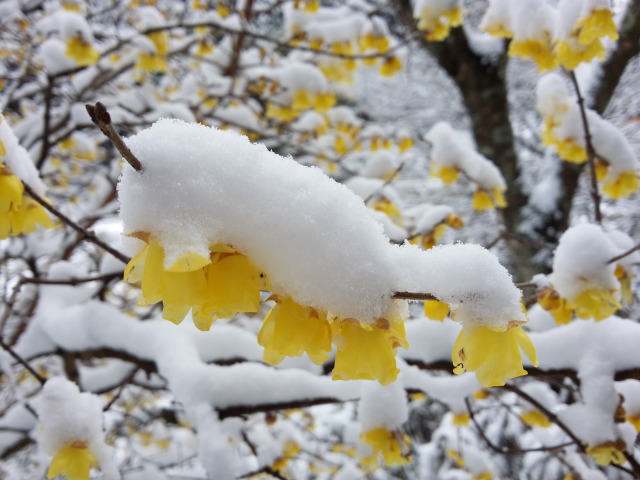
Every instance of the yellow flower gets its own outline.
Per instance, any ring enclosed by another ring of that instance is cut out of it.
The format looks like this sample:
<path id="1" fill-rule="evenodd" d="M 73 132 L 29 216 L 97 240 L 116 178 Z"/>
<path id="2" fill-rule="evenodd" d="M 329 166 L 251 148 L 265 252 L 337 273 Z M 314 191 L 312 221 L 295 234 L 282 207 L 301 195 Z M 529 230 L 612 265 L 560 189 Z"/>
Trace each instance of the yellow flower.
<path id="1" fill-rule="evenodd" d="M 371 209 L 384 213 L 388 217 L 395 223 L 401 226 L 403 222 L 402 214 L 398 207 L 392 202 L 388 198 L 383 198 L 370 205 Z"/>
<path id="2" fill-rule="evenodd" d="M 379 70 L 379 74 L 385 77 L 391 77 L 393 76 L 402 69 L 402 62 L 399 57 L 395 56 L 389 56 L 391 57 L 386 57 L 380 66 Z"/>
<path id="3" fill-rule="evenodd" d="M 609 465 L 611 463 L 620 465 L 627 461 L 625 454 L 626 446 L 624 440 L 619 439 L 614 442 L 610 441 L 604 443 L 596 446 L 587 448 L 587 454 L 593 458 L 594 458 L 597 464 L 603 466 Z"/>
<path id="4" fill-rule="evenodd" d="M 400 152 L 404 152 L 412 148 L 414 143 L 412 138 L 410 137 L 403 137 L 399 140 L 398 144 L 398 148 Z"/>
<path id="5" fill-rule="evenodd" d="M 538 71 L 541 72 L 552 70 L 558 66 L 557 60 L 552 50 L 552 45 L 550 39 L 550 35 L 546 34 L 543 40 L 534 39 L 520 40 L 512 40 L 509 47 L 508 56 L 517 56 L 535 61 L 538 66 Z"/>
<path id="6" fill-rule="evenodd" d="M 626 197 L 638 191 L 639 183 L 637 175 L 634 171 L 626 171 L 621 173 L 613 180 L 604 183 L 602 189 L 603 193 L 609 197 L 615 199 Z"/>
<path id="7" fill-rule="evenodd" d="M 75 61 L 78 66 L 85 66 L 94 65 L 97 63 L 99 56 L 99 52 L 95 49 L 91 43 L 85 42 L 81 37 L 74 37 L 66 41 L 66 48 L 65 55 Z"/>
<path id="8" fill-rule="evenodd" d="M 312 101 L 314 109 L 319 112 L 323 112 L 328 110 L 335 105 L 336 101 L 335 93 L 331 92 L 325 92 L 323 93 L 316 94 Z"/>
<path id="9" fill-rule="evenodd" d="M 24 188 L 20 179 L 10 173 L 10 170 L 0 165 L 0 213 L 6 213 L 21 205 L 23 197 Z"/>
<path id="10" fill-rule="evenodd" d="M 579 21 L 574 29 L 579 31 L 578 41 L 583 44 L 589 44 L 605 36 L 614 41 L 619 38 L 613 18 L 613 12 L 608 9 L 596 9 L 591 12 L 589 16 Z"/>
<path id="11" fill-rule="evenodd" d="M 311 107 L 312 105 L 311 95 L 307 91 L 303 89 L 299 89 L 295 91 L 293 96 L 293 100 L 291 108 L 298 111 L 305 110 Z"/>
<path id="12" fill-rule="evenodd" d="M 332 349 L 331 342 L 331 329 L 326 314 L 310 307 L 306 307 L 297 303 L 288 296 L 281 298 L 277 296 L 271 296 L 277 302 L 264 319 L 262 327 L 258 335 L 258 343 L 265 348 L 263 359 L 267 363 L 273 365 L 281 362 L 285 356 L 300 356 L 305 352 L 314 363 L 321 364 L 327 359 Z"/>
<path id="13" fill-rule="evenodd" d="M 634 296 L 632 289 L 632 279 L 633 275 L 630 275 L 621 265 L 617 265 L 614 273 L 621 285 L 621 294 L 623 299 L 628 306 L 632 305 Z"/>
<path id="14" fill-rule="evenodd" d="M 566 324 L 570 322 L 573 317 L 573 310 L 569 305 L 565 299 L 561 298 L 558 292 L 550 286 L 538 292 L 537 296 L 538 302 L 542 308 L 550 313 L 558 324 Z"/>
<path id="15" fill-rule="evenodd" d="M 281 106 L 271 103 L 267 103 L 266 117 L 272 119 L 276 119 L 281 121 L 285 123 L 288 123 L 295 119 L 299 116 L 299 112 L 290 107 Z"/>
<path id="16" fill-rule="evenodd" d="M 536 409 L 531 409 L 531 410 L 523 412 L 519 415 L 523 422 L 530 426 L 539 426 L 545 428 L 550 427 L 552 423 L 546 415 L 540 411 Z"/>
<path id="17" fill-rule="evenodd" d="M 18 235 L 32 233 L 40 226 L 44 228 L 53 228 L 52 222 L 44 208 L 38 203 L 30 197 L 23 197 L 23 201 L 20 206 L 14 209 L 7 214 L 0 213 L 0 238 L 6 238 L 5 234 L 5 220 L 8 216 L 8 224 L 11 231 L 11 235 Z"/>
<path id="18" fill-rule="evenodd" d="M 395 334 L 390 325 L 381 325 L 387 329 L 376 326 L 364 325 L 353 319 L 335 319 L 332 324 L 333 340 L 337 346 L 337 350 L 332 379 L 337 380 L 354 380 L 358 379 L 371 380 L 376 380 L 383 385 L 387 385 L 395 381 L 399 372 L 395 359 L 395 348 L 406 342 L 406 338 L 402 338 L 402 332 Z"/>
<path id="19" fill-rule="evenodd" d="M 572 138 L 566 138 L 568 139 L 559 140 L 555 145 L 557 148 L 558 155 L 564 160 L 572 163 L 581 164 L 587 160 L 587 153 L 585 148 L 580 145 Z"/>
<path id="20" fill-rule="evenodd" d="M 447 216 L 445 220 L 445 223 L 451 227 L 455 229 L 460 229 L 464 226 L 464 222 L 462 218 L 457 215 L 452 213 Z"/>
<path id="21" fill-rule="evenodd" d="M 463 467 L 465 464 L 464 458 L 462 456 L 458 451 L 451 448 L 447 449 L 447 457 L 449 457 L 454 463 L 457 467 Z"/>
<path id="22" fill-rule="evenodd" d="M 53 458 L 47 473 L 47 478 L 53 478 L 59 475 L 65 475 L 68 480 L 88 480 L 90 476 L 90 469 L 97 467 L 97 460 L 90 452 L 86 443 L 82 441 L 76 441 L 62 447 Z"/>
<path id="23" fill-rule="evenodd" d="M 277 459 L 271 466 L 272 469 L 276 471 L 280 471 L 286 468 L 287 464 L 290 459 L 295 457 L 301 451 L 301 447 L 297 443 L 293 441 L 288 441 L 284 444 L 282 456 Z"/>
<path id="24" fill-rule="evenodd" d="M 494 204 L 492 199 L 488 192 L 482 189 L 477 189 L 472 198 L 472 206 L 476 211 L 481 211 L 494 208 Z"/>
<path id="25" fill-rule="evenodd" d="M 192 252 L 182 255 L 168 268 L 164 267 L 164 250 L 158 242 L 145 233 L 132 234 L 148 244 L 129 262 L 124 273 L 124 280 L 130 283 L 141 283 L 141 295 L 138 303 L 143 306 L 163 301 L 163 318 L 177 324 L 181 322 L 189 311 L 193 309 L 194 324 L 201 330 L 208 330 L 214 320 L 214 315 L 220 318 L 227 318 L 239 312 L 255 312 L 259 309 L 260 289 L 267 286 L 266 277 L 247 258 L 228 245 L 216 244 L 210 248 L 210 259 Z"/>
<path id="26" fill-rule="evenodd" d="M 441 179 L 443 183 L 447 185 L 456 182 L 458 178 L 459 170 L 452 166 L 443 166 L 439 168 L 436 167 L 431 170 L 430 176 Z"/>
<path id="27" fill-rule="evenodd" d="M 360 442 L 370 446 L 373 451 L 372 455 L 367 457 L 362 460 L 363 465 L 369 467 L 373 467 L 377 466 L 380 455 L 387 466 L 398 465 L 402 465 L 410 463 L 410 448 L 411 440 L 407 435 L 400 432 L 391 431 L 381 427 L 361 433 L 360 438 Z"/>
<path id="28" fill-rule="evenodd" d="M 515 327 L 503 332 L 484 327 L 475 328 L 463 328 L 455 341 L 452 354 L 452 360 L 455 367 L 453 373 L 460 374 L 466 371 L 476 371 L 476 375 L 479 382 L 483 387 L 498 386 L 504 385 L 507 379 L 528 374 L 522 367 L 522 356 L 520 352 L 521 347 L 534 366 L 537 366 L 537 358 L 534 346 L 525 331 L 520 327 Z"/>
<path id="29" fill-rule="evenodd" d="M 136 69 L 147 72 L 166 72 L 168 67 L 166 57 L 161 56 L 154 54 L 150 54 L 145 52 L 141 52 L 138 57 L 135 67 Z"/>
<path id="30" fill-rule="evenodd" d="M 444 321 L 449 312 L 449 306 L 445 303 L 440 301 L 434 300 L 425 300 L 424 305 L 424 310 L 425 316 L 432 320 L 439 321 Z"/>
<path id="31" fill-rule="evenodd" d="M 211 257 L 211 263 L 204 267 L 204 273 L 206 277 L 206 285 L 204 295 L 204 301 L 194 312 L 194 320 L 199 328 L 209 330 L 213 314 L 219 318 L 229 318 L 240 312 L 249 313 L 258 311 L 260 303 L 260 291 L 269 287 L 265 274 L 253 264 L 247 256 L 241 254 L 231 247 L 223 244 L 217 244 L 210 247 Z"/>
<path id="32" fill-rule="evenodd" d="M 477 475 L 474 475 L 471 480 L 492 480 L 493 478 L 493 473 L 489 471 L 485 471 Z"/>
<path id="33" fill-rule="evenodd" d="M 606 50 L 603 44 L 598 40 L 596 40 L 588 44 L 579 43 L 577 39 L 570 36 L 568 40 L 558 42 L 554 49 L 554 53 L 559 64 L 568 70 L 572 70 L 582 63 L 587 63 L 596 58 L 600 60 L 604 60 Z"/>
<path id="34" fill-rule="evenodd" d="M 463 413 L 454 413 L 452 421 L 453 426 L 465 426 L 469 425 L 470 418 L 469 413 L 465 412 Z"/>
<path id="35" fill-rule="evenodd" d="M 418 21 L 418 29 L 424 32 L 426 40 L 431 41 L 441 41 L 445 39 L 449 36 L 451 28 L 460 26 L 463 22 L 463 8 L 456 8 L 439 13 L 435 13 L 428 8 L 423 8 L 419 15 L 416 17 Z"/>
<path id="36" fill-rule="evenodd" d="M 628 415 L 624 418 L 629 422 L 635 427 L 636 431 L 640 432 L 640 413 L 637 413 L 633 415 Z"/>
<path id="37" fill-rule="evenodd" d="M 573 308 L 577 317 L 583 319 L 593 318 L 597 321 L 607 318 L 614 314 L 621 306 L 620 301 L 616 298 L 615 291 L 611 291 L 593 288 L 583 291 L 578 295 L 568 300 L 569 305 Z"/>

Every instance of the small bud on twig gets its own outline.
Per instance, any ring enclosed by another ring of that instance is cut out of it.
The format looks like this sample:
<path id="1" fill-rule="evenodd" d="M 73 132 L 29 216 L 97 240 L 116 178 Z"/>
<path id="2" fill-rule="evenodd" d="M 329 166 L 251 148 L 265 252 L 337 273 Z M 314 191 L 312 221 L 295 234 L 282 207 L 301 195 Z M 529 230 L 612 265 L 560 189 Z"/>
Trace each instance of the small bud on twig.
<path id="1" fill-rule="evenodd" d="M 92 121 L 113 144 L 123 157 L 136 171 L 141 172 L 143 169 L 142 164 L 126 145 L 124 141 L 112 124 L 110 115 L 104 104 L 98 102 L 94 105 L 87 104 L 85 107 Z"/>

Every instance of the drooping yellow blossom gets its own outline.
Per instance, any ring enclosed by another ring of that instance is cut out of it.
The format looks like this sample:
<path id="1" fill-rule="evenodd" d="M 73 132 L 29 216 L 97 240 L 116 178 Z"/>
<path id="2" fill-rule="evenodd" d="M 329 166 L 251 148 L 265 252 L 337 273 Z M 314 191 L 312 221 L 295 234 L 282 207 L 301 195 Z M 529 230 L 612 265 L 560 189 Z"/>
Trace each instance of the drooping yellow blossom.
<path id="1" fill-rule="evenodd" d="M 478 211 L 483 211 L 489 209 L 493 209 L 494 205 L 493 201 L 487 190 L 479 189 L 474 192 L 472 199 L 472 208 Z"/>
<path id="2" fill-rule="evenodd" d="M 537 295 L 538 302 L 542 308 L 550 313 L 558 324 L 566 324 L 570 322 L 573 317 L 573 310 L 568 304 L 566 300 L 562 298 L 556 290 L 551 287 L 548 287 L 538 292 Z"/>
<path id="3" fill-rule="evenodd" d="M 394 55 L 385 58 L 381 64 L 379 70 L 379 75 L 386 77 L 392 77 L 398 72 L 402 70 L 402 62 L 400 58 Z"/>
<path id="4" fill-rule="evenodd" d="M 633 171 L 626 171 L 621 173 L 614 179 L 603 184 L 602 188 L 602 192 L 610 198 L 617 199 L 630 196 L 632 194 L 638 191 L 639 183 L 637 174 Z"/>
<path id="5" fill-rule="evenodd" d="M 489 471 L 485 471 L 477 475 L 474 475 L 471 480 L 491 480 L 495 477 L 493 477 L 493 473 Z"/>
<path id="6" fill-rule="evenodd" d="M 400 152 L 404 152 L 408 150 L 413 147 L 414 143 L 412 138 L 407 136 L 400 138 L 400 139 L 398 143 L 398 148 Z"/>
<path id="7" fill-rule="evenodd" d="M 294 9 L 301 9 L 307 13 L 315 13 L 320 7 L 320 0 L 294 0 Z"/>
<path id="8" fill-rule="evenodd" d="M 66 41 L 65 55 L 70 58 L 73 59 L 78 66 L 84 66 L 95 65 L 99 58 L 99 53 L 92 44 L 79 37 L 73 37 Z"/>
<path id="9" fill-rule="evenodd" d="M 465 464 L 464 458 L 462 456 L 459 451 L 455 450 L 451 448 L 447 448 L 447 457 L 449 457 L 454 463 L 457 467 L 463 467 Z"/>
<path id="10" fill-rule="evenodd" d="M 536 62 L 539 72 L 549 71 L 555 69 L 558 65 L 557 59 L 553 51 L 553 45 L 551 41 L 551 37 L 546 31 L 542 37 L 538 39 L 534 38 L 522 40 L 512 40 L 509 46 L 508 56 L 517 56 L 526 59 L 530 59 Z"/>
<path id="11" fill-rule="evenodd" d="M 461 413 L 453 413 L 452 424 L 455 426 L 467 426 L 469 425 L 470 417 L 468 412 L 465 412 Z"/>
<path id="12" fill-rule="evenodd" d="M 210 247 L 210 257 L 207 258 L 193 252 L 189 252 L 181 256 L 168 268 L 164 267 L 165 254 L 161 245 L 146 233 L 136 233 L 131 235 L 146 241 L 146 245 L 128 264 L 124 273 L 124 280 L 130 283 L 141 283 L 141 295 L 138 303 L 143 306 L 163 301 L 163 317 L 177 324 L 181 322 L 189 311 L 193 309 L 194 324 L 201 330 L 208 330 L 215 318 L 227 318 L 239 312 L 256 312 L 259 307 L 261 288 L 266 288 L 267 284 L 265 275 L 251 263 L 249 259 L 228 245 L 218 244 Z"/>
<path id="13" fill-rule="evenodd" d="M 588 447 L 586 453 L 594 459 L 598 465 L 605 466 L 612 463 L 620 465 L 627 461 L 625 454 L 626 444 L 623 439 L 619 439 L 614 442 L 610 441 L 604 443 L 593 447 Z"/>
<path id="14" fill-rule="evenodd" d="M 476 390 L 473 395 L 473 398 L 477 400 L 484 400 L 490 397 L 490 391 L 485 388 L 481 388 L 483 389 Z"/>
<path id="15" fill-rule="evenodd" d="M 462 25 L 463 21 L 463 16 L 464 10 L 459 7 L 450 10 L 438 12 L 428 8 L 423 8 L 420 13 L 416 18 L 418 22 L 417 28 L 423 32 L 427 41 L 441 41 L 445 39 L 449 36 L 451 29 Z"/>
<path id="16" fill-rule="evenodd" d="M 579 21 L 576 25 L 575 29 L 579 31 L 578 41 L 582 44 L 589 44 L 601 38 L 608 37 L 612 42 L 619 38 L 613 16 L 613 12 L 608 9 L 595 9 L 588 16 Z"/>
<path id="17" fill-rule="evenodd" d="M 89 480 L 91 467 L 95 468 L 98 464 L 96 459 L 89 450 L 85 441 L 75 441 L 64 446 L 59 450 L 53 458 L 47 473 L 47 478 L 53 478 L 59 475 L 64 475 L 69 480 Z"/>
<path id="18" fill-rule="evenodd" d="M 636 431 L 640 432 L 640 413 L 636 413 L 636 414 L 626 416 L 625 419 L 629 422 L 635 427 Z"/>
<path id="19" fill-rule="evenodd" d="M 281 471 L 285 469 L 289 461 L 300 453 L 301 448 L 296 442 L 292 441 L 287 441 L 283 447 L 283 451 L 282 456 L 277 459 L 271 466 L 272 469 L 276 471 Z"/>
<path id="20" fill-rule="evenodd" d="M 587 63 L 596 58 L 603 61 L 605 58 L 606 49 L 600 41 L 596 40 L 588 44 L 581 44 L 574 33 L 568 39 L 557 42 L 554 48 L 554 53 L 559 64 L 568 70 L 573 70 L 582 63 Z"/>
<path id="21" fill-rule="evenodd" d="M 328 110 L 334 106 L 336 102 L 336 98 L 334 93 L 330 91 L 326 92 L 322 92 L 315 95 L 312 101 L 313 107 L 316 111 L 320 112 L 324 112 Z"/>
<path id="22" fill-rule="evenodd" d="M 331 340 L 331 329 L 326 314 L 313 308 L 300 305 L 288 296 L 282 297 L 273 295 L 271 299 L 275 300 L 276 304 L 268 313 L 258 334 L 258 343 L 265 348 L 263 358 L 265 362 L 272 365 L 280 363 L 287 356 L 300 356 L 305 352 L 314 363 L 321 364 L 327 359 L 332 349 Z"/>
<path id="23" fill-rule="evenodd" d="M 599 321 L 609 317 L 622 307 L 617 297 L 615 291 L 604 290 L 594 288 L 585 290 L 576 296 L 568 300 L 568 303 L 575 312 L 577 318 L 586 319 L 592 318 Z"/>
<path id="24" fill-rule="evenodd" d="M 292 107 L 277 105 L 270 102 L 267 104 L 266 117 L 272 119 L 280 120 L 284 123 L 288 123 L 294 120 L 299 116 L 299 112 L 292 108 Z"/>
<path id="25" fill-rule="evenodd" d="M 439 321 L 443 322 L 449 312 L 449 307 L 446 303 L 436 300 L 424 300 L 424 312 L 426 317 L 432 320 Z"/>
<path id="26" fill-rule="evenodd" d="M 475 371 L 478 381 L 483 387 L 498 386 L 504 385 L 507 379 L 528 374 L 522 367 L 522 361 L 521 348 L 534 366 L 537 366 L 537 358 L 534 345 L 524 330 L 520 327 L 515 327 L 505 331 L 496 331 L 486 327 L 477 327 L 475 328 L 463 328 L 455 341 L 452 354 L 452 360 L 455 367 L 453 373 L 460 374 L 466 371 Z"/>
<path id="27" fill-rule="evenodd" d="M 35 231 L 38 225 L 44 228 L 51 228 L 53 225 L 49 217 L 43 207 L 30 197 L 24 195 L 24 188 L 21 180 L 13 174 L 7 166 L 3 165 L 0 159 L 0 239 L 6 239 L 9 235 L 14 236 L 31 233 Z M 0 158 L 4 153 L 4 145 L 0 145 L 2 147 L 0 151 Z"/>
<path id="28" fill-rule="evenodd" d="M 459 173 L 458 169 L 452 166 L 443 166 L 439 168 L 435 167 L 431 169 L 430 176 L 434 178 L 439 178 L 446 185 L 452 184 L 457 181 Z"/>
<path id="29" fill-rule="evenodd" d="M 617 265 L 614 273 L 616 277 L 620 283 L 621 287 L 621 294 L 623 299 L 628 306 L 632 305 L 634 297 L 632 289 L 632 279 L 635 275 L 630 275 L 621 265 Z"/>
<path id="30" fill-rule="evenodd" d="M 402 214 L 399 208 L 390 200 L 386 198 L 381 198 L 381 199 L 369 205 L 371 209 L 384 213 L 388 217 L 395 223 L 401 226 L 403 223 Z"/>
<path id="31" fill-rule="evenodd" d="M 295 91 L 293 97 L 293 101 L 291 107 L 295 110 L 300 111 L 308 109 L 312 106 L 312 95 L 307 91 L 303 89 L 299 89 Z"/>
<path id="32" fill-rule="evenodd" d="M 532 409 L 527 411 L 521 412 L 519 415 L 523 422 L 530 426 L 537 426 L 545 428 L 549 428 L 552 424 L 548 417 L 540 411 L 536 409 Z"/>
<path id="33" fill-rule="evenodd" d="M 377 467 L 380 457 L 387 466 L 410 464 L 410 456 L 411 452 L 410 448 L 411 442 L 410 438 L 406 434 L 396 431 L 391 431 L 381 427 L 361 433 L 359 440 L 362 443 L 370 446 L 373 451 L 373 454 L 362 459 L 361 463 L 366 467 L 373 468 Z"/>
<path id="34" fill-rule="evenodd" d="M 399 346 L 406 348 L 407 343 L 402 319 L 390 322 L 385 319 L 379 319 L 376 325 L 362 324 L 354 319 L 340 319 L 336 318 L 332 323 L 333 340 L 337 347 L 333 376 L 333 380 L 348 380 L 357 379 L 376 380 L 383 385 L 388 385 L 396 380 L 399 370 L 396 365 L 395 354 L 395 348 Z"/>

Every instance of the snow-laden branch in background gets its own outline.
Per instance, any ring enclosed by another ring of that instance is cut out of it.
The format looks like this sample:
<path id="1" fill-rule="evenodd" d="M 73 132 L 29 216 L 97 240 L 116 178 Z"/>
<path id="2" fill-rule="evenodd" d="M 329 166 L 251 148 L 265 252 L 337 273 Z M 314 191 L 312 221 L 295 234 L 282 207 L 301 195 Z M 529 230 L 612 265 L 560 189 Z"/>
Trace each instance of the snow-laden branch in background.
<path id="1" fill-rule="evenodd" d="M 519 326 L 526 322 L 518 291 L 506 270 L 489 251 L 474 245 L 449 245 L 425 251 L 411 245 L 393 246 L 360 198 L 315 168 L 304 167 L 289 158 L 281 157 L 235 133 L 172 120 L 162 120 L 126 141 L 143 166 L 141 173 L 126 165 L 118 188 L 125 234 L 137 253 L 124 274 L 129 282 L 142 284 L 141 305 L 163 301 L 163 317 L 178 324 L 191 309 L 196 326 L 207 331 L 215 318 L 227 318 L 238 312 L 256 312 L 260 308 L 260 290 L 270 290 L 277 304 L 265 321 L 259 338 L 266 351 L 264 360 L 275 364 L 284 356 L 307 354 L 320 363 L 336 344 L 334 379 L 375 379 L 384 384 L 393 383 L 398 373 L 394 357 L 396 347 L 408 347 L 403 325 L 408 313 L 404 302 L 393 298 L 399 292 L 428 293 L 450 306 L 453 317 L 463 325 L 465 341 L 458 342 L 454 358 L 460 369 L 480 369 L 484 358 L 475 347 L 480 336 L 495 335 L 500 353 L 482 379 L 488 385 L 500 385 L 513 374 L 524 374 L 518 345 L 523 345 L 535 364 L 535 358 Z"/>

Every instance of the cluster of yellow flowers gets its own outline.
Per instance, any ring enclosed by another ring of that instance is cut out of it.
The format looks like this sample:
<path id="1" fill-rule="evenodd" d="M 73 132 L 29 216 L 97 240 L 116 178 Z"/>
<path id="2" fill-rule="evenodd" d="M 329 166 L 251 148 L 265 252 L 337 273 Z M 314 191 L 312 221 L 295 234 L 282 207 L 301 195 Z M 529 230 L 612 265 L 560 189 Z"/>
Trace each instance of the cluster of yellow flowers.
<path id="1" fill-rule="evenodd" d="M 210 247 L 210 257 L 206 258 L 193 252 L 182 255 L 168 268 L 164 267 L 165 254 L 162 245 L 148 233 L 138 232 L 131 235 L 147 243 L 142 249 L 126 266 L 124 280 L 141 285 L 141 294 L 137 304 L 144 306 L 163 301 L 163 318 L 179 324 L 191 309 L 195 325 L 202 330 L 209 330 L 216 318 L 229 318 L 237 313 L 257 312 L 260 308 L 260 292 L 271 288 L 266 274 L 253 264 L 249 258 L 227 244 L 216 244 Z M 277 365 L 285 356 L 301 356 L 304 352 L 317 364 L 323 363 L 332 351 L 332 343 L 337 346 L 333 378 L 337 380 L 364 379 L 376 380 L 384 385 L 394 382 L 399 372 L 395 359 L 395 348 L 408 348 L 402 314 L 394 309 L 389 318 L 380 318 L 373 324 L 364 323 L 352 318 L 343 319 L 311 307 L 300 305 L 287 295 L 273 295 L 268 298 L 276 303 L 266 316 L 257 339 L 264 348 L 264 362 Z"/>
<path id="2" fill-rule="evenodd" d="M 435 246 L 437 242 L 444 234 L 448 226 L 454 229 L 461 229 L 464 225 L 463 219 L 457 215 L 452 213 L 445 217 L 442 222 L 438 223 L 430 232 L 425 232 L 410 239 L 410 243 L 420 245 L 423 249 L 427 250 Z M 437 303 L 442 304 L 442 302 L 433 301 L 425 301 L 425 315 L 430 316 L 426 312 L 429 305 L 434 305 L 434 302 Z M 442 318 L 443 320 L 449 310 L 445 303 L 446 311 Z"/>
<path id="3" fill-rule="evenodd" d="M 24 194 L 24 187 L 22 181 L 12 173 L 11 169 L 2 162 L 7 153 L 4 144 L 0 139 L 0 239 L 5 239 L 9 236 L 15 236 L 34 232 L 39 225 L 45 228 L 52 228 L 52 223 L 43 207 L 30 197 Z"/>
<path id="4" fill-rule="evenodd" d="M 535 61 L 540 72 L 549 71 L 561 66 L 569 70 L 573 70 L 583 62 L 587 63 L 596 58 L 604 60 L 605 48 L 601 40 L 607 36 L 610 40 L 617 40 L 618 36 L 612 10 L 605 8 L 594 8 L 585 16 L 579 17 L 566 37 L 554 38 L 554 33 L 541 25 L 536 29 L 531 29 L 528 35 L 517 35 L 507 26 L 502 23 L 493 23 L 489 22 L 483 26 L 486 31 L 494 36 L 511 39 L 508 52 L 509 56 L 516 56 Z M 521 14 L 526 15 L 526 11 Z"/>
<path id="5" fill-rule="evenodd" d="M 369 446 L 373 453 L 359 461 L 366 471 L 370 472 L 376 469 L 379 465 L 381 460 L 385 464 L 389 466 L 396 465 L 403 465 L 411 462 L 411 439 L 405 434 L 398 431 L 391 431 L 385 428 L 382 427 L 364 432 L 360 435 L 360 442 Z"/>
<path id="6" fill-rule="evenodd" d="M 562 298 L 558 292 L 551 286 L 540 290 L 537 294 L 539 304 L 552 315 L 558 324 L 566 324 L 570 322 L 575 314 L 576 318 L 584 319 L 588 319 L 592 318 L 598 321 L 605 319 L 609 317 L 622 307 L 619 298 L 620 291 L 611 289 L 609 290 L 592 288 L 581 291 L 579 294 L 571 298 Z M 625 297 L 631 302 L 632 296 Z"/>
<path id="7" fill-rule="evenodd" d="M 472 197 L 472 206 L 475 210 L 480 211 L 498 208 L 504 208 L 508 205 L 504 196 L 505 188 L 497 187 L 489 189 L 477 188 Z M 430 178 L 439 178 L 446 186 L 457 182 L 461 171 L 454 166 L 447 165 L 445 166 L 440 166 L 436 164 L 431 167 L 430 174 Z"/>
<path id="8" fill-rule="evenodd" d="M 423 33 L 426 40 L 431 41 L 444 41 L 450 34 L 451 29 L 462 25 L 464 10 L 458 6 L 457 1 L 449 2 L 433 2 L 423 1 L 417 3 L 414 12 L 414 18 L 418 21 L 417 28 Z"/>

